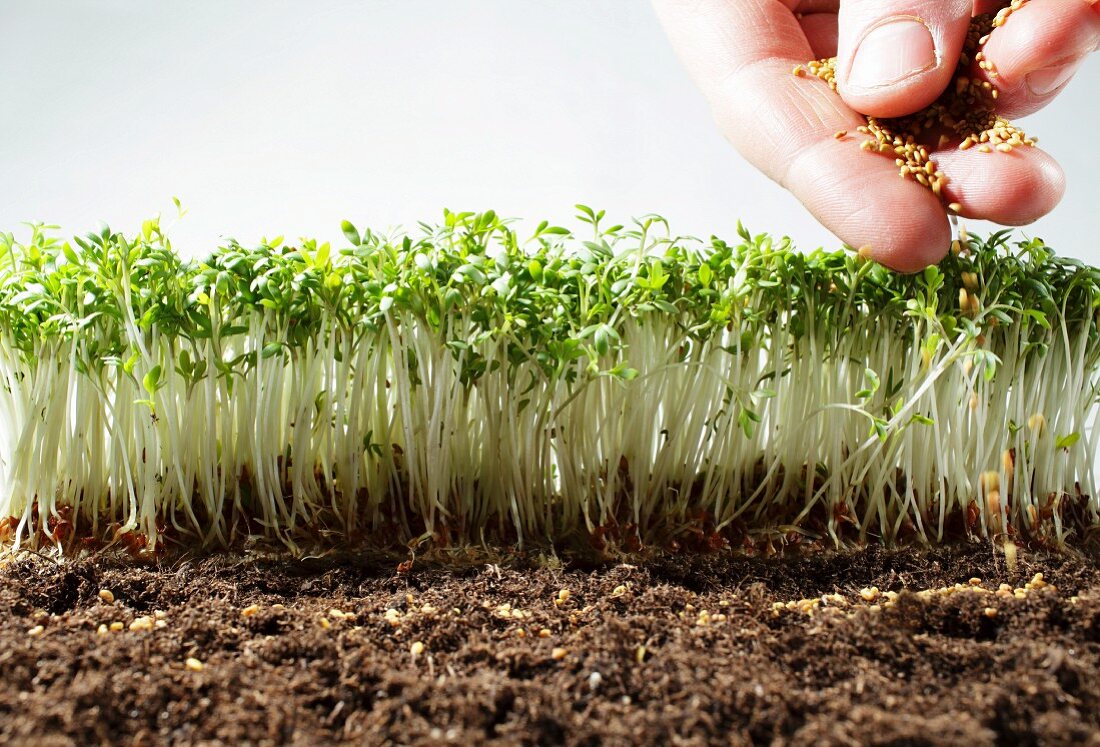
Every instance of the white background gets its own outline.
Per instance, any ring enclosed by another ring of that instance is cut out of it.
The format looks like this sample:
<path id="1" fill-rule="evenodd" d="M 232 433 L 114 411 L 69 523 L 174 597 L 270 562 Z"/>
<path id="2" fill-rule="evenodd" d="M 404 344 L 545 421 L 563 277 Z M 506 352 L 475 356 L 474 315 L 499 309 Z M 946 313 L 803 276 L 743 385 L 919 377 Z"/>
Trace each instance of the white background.
<path id="1" fill-rule="evenodd" d="M 802 248 L 839 246 L 790 196 L 746 165 L 717 134 L 703 101 L 686 78 L 645 0 L 512 0 L 222 1 L 160 2 L 0 0 L 0 229 L 14 230 L 22 220 L 44 220 L 81 233 L 103 220 L 130 231 L 153 212 L 174 213 L 170 197 L 178 195 L 190 212 L 171 232 L 179 250 L 203 254 L 229 234 L 246 243 L 280 234 L 338 239 L 341 218 L 382 228 L 438 217 L 442 208 L 484 210 L 533 219 L 568 220 L 578 200 L 605 209 L 618 220 L 652 211 L 668 216 L 679 233 L 732 235 L 739 216 L 753 230 L 792 235 Z M 1060 252 L 1099 262 L 1100 155 L 1094 125 L 1100 118 L 1100 59 L 1093 59 L 1056 105 L 1026 121 L 1027 129 L 1065 165 L 1070 187 L 1061 208 L 1026 232 L 1041 236 Z"/>

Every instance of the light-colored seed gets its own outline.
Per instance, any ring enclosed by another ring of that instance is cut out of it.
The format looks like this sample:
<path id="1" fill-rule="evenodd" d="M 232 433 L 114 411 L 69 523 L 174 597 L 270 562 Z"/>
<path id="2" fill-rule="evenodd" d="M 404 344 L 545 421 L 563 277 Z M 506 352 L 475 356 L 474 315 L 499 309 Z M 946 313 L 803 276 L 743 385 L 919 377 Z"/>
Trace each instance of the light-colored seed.
<path id="1" fill-rule="evenodd" d="M 36 625 L 28 630 L 27 633 L 28 636 L 35 637 L 41 636 L 44 632 L 44 626 L 40 625 Z"/>
<path id="2" fill-rule="evenodd" d="M 982 581 L 981 578 L 973 577 L 969 579 L 968 583 L 972 586 L 976 587 L 981 585 Z"/>
<path id="3" fill-rule="evenodd" d="M 554 647 L 551 653 L 551 658 L 557 661 L 564 659 L 568 653 L 566 649 L 561 647 Z"/>
<path id="4" fill-rule="evenodd" d="M 834 138 L 838 140 L 842 139 L 847 136 L 848 133 L 847 130 L 840 130 L 834 134 Z"/>
<path id="5" fill-rule="evenodd" d="M 132 621 L 129 626 L 129 631 L 140 632 L 150 631 L 154 629 L 154 618 L 151 616 L 139 616 Z"/>
<path id="6" fill-rule="evenodd" d="M 97 635 L 106 635 L 109 631 L 109 630 L 106 624 L 100 624 L 97 629 Z"/>
<path id="7" fill-rule="evenodd" d="M 240 613 L 241 617 L 249 617 L 256 614 L 261 610 L 257 604 L 252 604 L 242 609 Z"/>
<path id="8" fill-rule="evenodd" d="M 983 611 L 984 616 L 988 618 L 995 618 L 998 614 L 997 608 L 991 607 L 986 607 Z"/>
<path id="9" fill-rule="evenodd" d="M 410 652 L 413 658 L 417 657 L 424 653 L 425 649 L 425 644 L 421 641 L 417 640 L 412 643 L 410 647 Z"/>
<path id="10" fill-rule="evenodd" d="M 204 668 L 204 663 L 198 659 L 193 657 L 188 657 L 184 663 L 187 670 L 195 672 L 201 672 Z"/>
<path id="11" fill-rule="evenodd" d="M 1046 421 L 1045 416 L 1041 413 L 1035 413 L 1028 418 L 1028 428 L 1037 436 L 1044 432 L 1046 425 Z"/>
<path id="12" fill-rule="evenodd" d="M 104 603 L 110 604 L 115 601 L 115 597 L 112 591 L 105 588 L 98 591 L 98 596 Z"/>
<path id="13" fill-rule="evenodd" d="M 109 629 L 113 632 L 118 632 L 123 630 L 124 626 L 123 622 L 119 621 L 115 621 L 110 624 Z"/>
<path id="14" fill-rule="evenodd" d="M 1033 527 L 1037 526 L 1039 523 L 1039 518 L 1038 511 L 1034 505 L 1029 504 L 1027 507 L 1027 513 L 1029 525 Z"/>

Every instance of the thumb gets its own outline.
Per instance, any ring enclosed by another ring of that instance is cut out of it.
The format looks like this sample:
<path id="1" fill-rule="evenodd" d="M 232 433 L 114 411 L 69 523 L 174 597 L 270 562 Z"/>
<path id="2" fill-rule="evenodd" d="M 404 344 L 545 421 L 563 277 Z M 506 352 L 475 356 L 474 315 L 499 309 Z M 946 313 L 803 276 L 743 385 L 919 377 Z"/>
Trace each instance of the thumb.
<path id="1" fill-rule="evenodd" d="M 973 0 L 840 0 L 837 68 L 840 93 L 849 106 L 860 112 L 881 117 L 896 117 L 916 112 L 932 103 L 947 87 L 957 66 L 974 8 Z"/>

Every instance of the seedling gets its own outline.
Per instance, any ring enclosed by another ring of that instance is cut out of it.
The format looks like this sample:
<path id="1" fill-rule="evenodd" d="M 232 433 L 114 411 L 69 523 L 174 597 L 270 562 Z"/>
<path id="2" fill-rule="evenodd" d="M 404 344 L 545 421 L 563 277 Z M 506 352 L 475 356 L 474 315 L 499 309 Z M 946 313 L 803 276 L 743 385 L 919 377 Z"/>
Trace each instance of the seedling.
<path id="1" fill-rule="evenodd" d="M 658 216 L 606 228 L 603 213 L 580 207 L 585 236 L 544 222 L 525 240 L 495 213 L 445 213 L 443 223 L 388 235 L 344 224 L 345 248 L 305 239 L 294 248 L 276 238 L 249 249 L 232 240 L 203 261 L 182 261 L 154 219 L 132 238 L 106 228 L 66 242 L 36 224 L 25 242 L 0 234 L 0 513 L 7 542 L 62 545 L 70 536 L 140 538 L 151 548 L 169 534 L 196 545 L 229 543 L 247 533 L 267 533 L 293 545 L 306 537 L 384 534 L 388 540 L 554 542 L 580 534 L 641 541 L 758 537 L 825 541 L 941 542 L 955 533 L 1061 542 L 1099 523 L 1094 478 L 1100 274 L 1032 239 L 1011 243 L 1007 232 L 961 242 L 941 266 L 903 277 L 849 252 L 796 253 L 788 242 L 740 230 L 735 242 L 675 237 Z"/>

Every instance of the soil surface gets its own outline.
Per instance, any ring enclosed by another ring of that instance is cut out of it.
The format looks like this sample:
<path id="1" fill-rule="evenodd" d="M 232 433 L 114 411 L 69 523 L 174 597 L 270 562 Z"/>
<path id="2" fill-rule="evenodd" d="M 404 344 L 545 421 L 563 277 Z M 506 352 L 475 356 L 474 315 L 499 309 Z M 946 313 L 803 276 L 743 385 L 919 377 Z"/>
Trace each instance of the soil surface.
<path id="1" fill-rule="evenodd" d="M 1100 744 L 1100 561 L 1095 557 L 1021 552 L 1015 572 L 985 543 L 951 549 L 859 552 L 766 559 L 724 555 L 672 557 L 573 568 L 530 559 L 452 564 L 326 559 L 293 560 L 223 554 L 142 565 L 117 557 L 65 562 L 27 555 L 0 568 L 0 742 L 11 744 L 384 744 L 953 744 Z"/>

